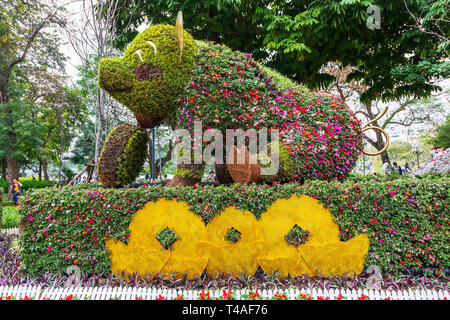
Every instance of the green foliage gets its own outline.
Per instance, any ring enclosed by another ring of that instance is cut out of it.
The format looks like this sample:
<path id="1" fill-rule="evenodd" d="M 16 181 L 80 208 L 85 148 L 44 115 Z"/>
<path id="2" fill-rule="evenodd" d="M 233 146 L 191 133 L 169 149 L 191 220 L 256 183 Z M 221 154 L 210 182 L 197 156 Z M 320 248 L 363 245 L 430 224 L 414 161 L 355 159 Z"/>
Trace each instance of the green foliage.
<path id="1" fill-rule="evenodd" d="M 436 42 L 433 35 L 410 27 L 416 22 L 406 9 L 403 1 L 390 2 L 373 0 L 363 1 L 338 1 L 318 0 L 313 2 L 307 1 L 287 2 L 281 1 L 273 1 L 271 6 L 258 10 L 256 20 L 262 19 L 268 26 L 264 42 L 267 48 L 287 55 L 300 62 L 293 70 L 298 81 L 307 82 L 310 87 L 320 87 L 329 84 L 333 80 L 332 76 L 319 73 L 320 68 L 329 61 L 339 61 L 345 66 L 350 65 L 358 68 L 348 77 L 347 81 L 360 80 L 369 88 L 360 96 L 363 103 L 379 98 L 387 100 L 408 96 L 423 97 L 440 88 L 432 83 L 436 77 L 446 77 L 449 73 L 449 62 L 445 61 L 446 55 L 436 48 Z M 381 11 L 381 29 L 370 30 L 366 25 L 370 17 L 367 10 L 370 5 L 377 5 Z M 410 11 L 417 16 L 428 9 L 428 1 L 407 0 Z M 424 23 L 433 31 L 439 31 L 437 27 L 429 25 L 430 19 Z"/>
<path id="2" fill-rule="evenodd" d="M 275 70 L 260 63 L 256 62 L 257 65 L 267 77 L 271 78 L 272 82 L 275 86 L 280 92 L 293 90 L 301 92 L 306 95 L 308 95 L 308 91 L 307 91 L 306 87 L 300 84 L 288 77 L 280 73 Z"/>
<path id="3" fill-rule="evenodd" d="M 167 227 L 163 229 L 156 235 L 156 238 L 161 244 L 164 249 L 169 250 L 167 249 L 172 249 L 172 245 L 179 239 L 180 239 L 176 233 L 171 229 Z"/>
<path id="4" fill-rule="evenodd" d="M 179 10 L 183 11 L 183 24 L 196 40 L 209 40 L 225 44 L 234 49 L 246 52 L 251 52 L 256 59 L 263 60 L 269 56 L 269 52 L 264 48 L 262 35 L 266 32 L 266 26 L 257 22 L 252 23 L 257 9 L 269 5 L 271 1 L 261 0 L 207 0 L 199 1 L 185 0 L 181 1 L 177 0 L 156 1 L 144 0 L 139 1 L 133 0 L 121 0 L 119 5 L 121 14 L 117 21 L 118 47 L 124 49 L 137 33 L 136 29 L 145 21 L 151 25 L 160 24 L 173 24 Z"/>
<path id="5" fill-rule="evenodd" d="M 0 159 L 6 152 L 11 158 L 9 171 L 11 175 L 18 176 L 16 168 L 25 167 L 34 169 L 41 163 L 47 163 L 59 161 L 58 154 L 67 151 L 70 144 L 77 116 L 82 116 L 77 94 L 67 87 L 63 67 L 66 59 L 59 49 L 62 43 L 58 28 L 50 28 L 56 23 L 61 22 L 62 16 L 61 8 L 57 8 L 46 2 L 40 1 L 30 1 L 12 0 L 1 2 L 0 9 L 0 90 L 2 103 L 0 107 Z M 52 16 L 46 16 L 51 10 Z"/>
<path id="6" fill-rule="evenodd" d="M 33 189 L 38 189 L 45 188 L 59 184 L 58 183 L 58 181 L 37 180 L 33 180 L 26 178 L 19 178 L 19 181 L 22 185 L 21 189 L 23 193 Z M 0 193 L 2 188 L 4 193 L 8 193 L 9 187 L 9 182 L 5 179 L 0 179 Z"/>
<path id="7" fill-rule="evenodd" d="M 288 233 L 285 237 L 285 239 L 288 243 L 293 245 L 293 246 L 297 247 L 299 246 L 307 241 L 309 236 L 310 236 L 310 232 L 308 230 L 304 230 L 296 224 Z"/>
<path id="8" fill-rule="evenodd" d="M 450 230 L 448 222 L 450 191 L 450 179 L 433 180 L 399 179 L 389 182 L 367 181 L 356 183 L 352 181 L 338 182 L 311 181 L 304 184 L 245 185 L 190 187 L 160 187 L 125 189 L 79 189 L 65 186 L 60 193 L 50 189 L 35 190 L 24 197 L 20 210 L 22 235 L 20 239 L 25 270 L 32 274 L 39 274 L 45 271 L 56 273 L 65 272 L 66 268 L 76 262 L 84 272 L 108 272 L 111 268 L 109 253 L 105 248 L 105 238 L 112 238 L 127 243 L 130 232 L 128 228 L 133 215 L 148 202 L 163 198 L 186 202 L 191 210 L 200 216 L 207 223 L 229 206 L 252 212 L 258 219 L 278 198 L 289 198 L 292 194 L 313 196 L 327 206 L 339 227 L 341 240 L 346 241 L 361 233 L 367 233 L 370 239 L 369 251 L 364 266 L 376 265 L 390 274 L 400 273 L 406 268 L 448 267 L 450 263 L 448 236 Z"/>
<path id="9" fill-rule="evenodd" d="M 156 25 L 147 29 L 138 35 L 128 47 L 124 54 L 123 58 L 116 58 L 102 59 L 100 64 L 98 85 L 107 91 L 117 100 L 126 106 L 134 113 L 151 117 L 154 126 L 158 125 L 173 108 L 173 102 L 189 80 L 195 64 L 196 49 L 193 38 L 184 30 L 183 54 L 180 62 L 179 59 L 180 49 L 174 35 L 174 27 L 167 25 Z M 150 45 L 149 40 L 155 44 L 156 50 Z"/>
<path id="10" fill-rule="evenodd" d="M 436 135 L 432 138 L 431 137 L 430 141 L 434 146 L 440 146 L 438 147 L 445 149 L 443 150 L 450 148 L 450 115 L 448 115 L 445 123 L 438 127 L 436 131 Z"/>
<path id="11" fill-rule="evenodd" d="M 131 135 L 122 153 L 117 160 L 119 164 L 117 169 L 116 184 L 119 185 L 123 185 L 127 184 L 131 182 L 136 178 L 143 167 L 145 160 L 147 156 L 147 149 L 148 137 L 147 133 L 143 130 L 138 130 L 132 135 Z"/>
<path id="12" fill-rule="evenodd" d="M 128 124 L 122 124 L 113 129 L 108 136 L 104 145 L 99 159 L 98 170 L 98 176 L 103 185 L 108 186 L 123 186 L 133 182 L 143 167 L 147 153 L 148 136 L 145 130 L 139 127 Z"/>
<path id="13" fill-rule="evenodd" d="M 17 227 L 20 225 L 20 216 L 16 207 L 3 207 L 0 217 L 0 227 L 6 229 Z"/>
<path id="14" fill-rule="evenodd" d="M 174 177 L 175 176 L 183 178 L 187 178 L 200 179 L 203 177 L 204 171 L 205 170 L 197 170 L 183 169 L 177 168 L 174 173 Z"/>
<path id="15" fill-rule="evenodd" d="M 223 1 L 170 0 L 166 1 L 136 0 L 122 0 L 124 14 L 117 23 L 121 46 L 130 41 L 135 33 L 131 30 L 122 35 L 132 11 L 131 23 L 136 29 L 146 18 L 151 23 L 167 23 L 174 20 L 177 11 L 182 9 L 186 27 L 196 39 L 217 41 L 237 50 L 253 54 L 255 58 L 300 82 L 315 88 L 325 86 L 333 81 L 333 76 L 320 73 L 321 67 L 330 61 L 339 61 L 345 66 L 353 66 L 358 68 L 347 80 L 363 79 L 368 89 L 361 98 L 364 102 L 379 98 L 386 100 L 412 95 L 417 97 L 426 96 L 432 91 L 441 89 L 433 83 L 435 77 L 447 77 L 449 72 L 448 51 L 448 0 L 407 0 L 408 11 L 404 1 L 363 0 L 359 1 L 302 0 L 294 1 L 275 0 Z M 370 5 L 377 5 L 381 11 L 381 29 L 370 30 L 366 25 L 371 16 L 367 11 Z M 420 29 L 408 10 L 423 21 Z"/>
<path id="16" fill-rule="evenodd" d="M 265 163 L 260 157 L 260 164 L 262 168 L 266 168 L 271 166 L 271 157 L 274 147 L 274 146 L 278 146 L 278 150 L 273 151 L 278 153 L 279 171 L 274 175 L 263 175 L 262 178 L 265 182 L 279 181 L 283 182 L 291 180 L 294 174 L 294 162 L 290 156 L 288 151 L 283 144 L 278 144 L 273 142 L 268 145 L 268 154 L 265 158 Z"/>
<path id="17" fill-rule="evenodd" d="M 241 233 L 237 230 L 234 228 L 229 228 L 226 233 L 224 239 L 225 240 L 233 243 L 237 243 L 241 238 Z"/>

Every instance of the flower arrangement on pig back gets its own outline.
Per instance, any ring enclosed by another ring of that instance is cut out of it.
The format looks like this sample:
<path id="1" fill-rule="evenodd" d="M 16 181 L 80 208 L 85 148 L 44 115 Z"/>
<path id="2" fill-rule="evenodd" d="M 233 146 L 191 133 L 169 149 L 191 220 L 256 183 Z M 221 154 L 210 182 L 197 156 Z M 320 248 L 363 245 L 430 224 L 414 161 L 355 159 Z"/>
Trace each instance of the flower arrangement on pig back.
<path id="1" fill-rule="evenodd" d="M 171 115 L 169 121 L 172 127 L 193 130 L 194 121 L 202 121 L 203 131 L 212 128 L 221 130 L 223 134 L 226 129 L 259 129 L 265 127 L 269 130 L 279 128 L 282 144 L 287 150 L 294 165 L 292 177 L 286 180 L 305 179 L 321 179 L 325 180 L 345 178 L 354 166 L 362 144 L 362 134 L 359 122 L 343 101 L 335 97 L 305 91 L 294 82 L 259 64 L 248 54 L 232 50 L 228 47 L 210 42 L 195 41 L 198 47 L 196 62 L 191 79 L 180 98 L 176 102 L 176 109 Z M 291 89 L 286 90 L 286 84 L 292 84 Z"/>

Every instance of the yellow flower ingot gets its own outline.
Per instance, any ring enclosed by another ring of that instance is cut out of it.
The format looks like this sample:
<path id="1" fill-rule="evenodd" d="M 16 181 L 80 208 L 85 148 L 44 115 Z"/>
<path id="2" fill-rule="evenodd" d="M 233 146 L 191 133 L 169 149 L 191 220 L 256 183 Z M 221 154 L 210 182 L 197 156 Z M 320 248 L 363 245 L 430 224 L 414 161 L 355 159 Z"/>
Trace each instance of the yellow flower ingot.
<path id="1" fill-rule="evenodd" d="M 128 245 L 109 239 L 105 245 L 111 252 L 112 272 L 120 274 L 138 273 L 142 275 L 160 273 L 169 276 L 173 274 L 176 278 L 183 277 L 186 273 L 188 279 L 193 279 L 205 270 L 213 277 L 220 273 L 231 273 L 234 277 L 244 274 L 253 276 L 259 265 L 267 275 L 277 271 L 279 277 L 295 276 L 306 274 L 311 276 L 361 274 L 369 246 L 369 237 L 364 233 L 344 242 L 339 239 L 339 226 L 334 222 L 330 211 L 314 198 L 303 195 L 299 197 L 295 195 L 288 199 L 279 199 L 257 220 L 251 212 L 230 207 L 214 217 L 206 227 L 200 217 L 189 210 L 187 203 L 164 199 L 148 203 L 135 214 L 130 225 L 130 237 Z M 308 240 L 296 248 L 285 240 L 285 235 L 296 225 L 310 232 Z M 155 235 L 166 227 L 171 228 L 179 237 L 170 250 L 164 250 Z M 227 229 L 235 228 L 240 234 L 240 240 L 235 243 L 224 240 Z"/>

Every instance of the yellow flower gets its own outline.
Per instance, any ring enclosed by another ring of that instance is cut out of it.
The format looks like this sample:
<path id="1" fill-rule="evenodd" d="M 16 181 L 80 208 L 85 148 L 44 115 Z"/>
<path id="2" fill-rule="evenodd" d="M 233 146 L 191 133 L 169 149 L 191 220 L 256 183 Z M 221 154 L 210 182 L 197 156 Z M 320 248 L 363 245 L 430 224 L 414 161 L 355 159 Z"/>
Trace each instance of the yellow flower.
<path id="1" fill-rule="evenodd" d="M 186 203 L 163 199 L 159 199 L 156 203 L 150 202 L 135 214 L 130 224 L 130 237 L 128 245 L 107 240 L 107 248 L 111 250 L 112 272 L 119 273 L 133 271 L 142 275 L 146 273 L 153 274 L 161 272 L 166 276 L 174 274 L 176 278 L 183 277 L 186 272 L 189 279 L 201 274 L 205 268 L 208 260 L 206 256 L 197 255 L 197 241 L 206 239 L 206 232 L 204 224 L 199 216 L 190 211 Z M 173 244 L 172 250 L 164 250 L 156 237 L 159 231 L 169 226 L 180 238 Z"/>
<path id="2" fill-rule="evenodd" d="M 339 227 L 333 220 L 331 213 L 318 201 L 311 197 L 303 195 L 299 197 L 294 195 L 289 199 L 279 199 L 262 215 L 259 227 L 267 243 L 264 255 L 257 259 L 264 272 L 269 274 L 277 270 L 280 277 L 308 274 L 312 276 L 320 274 L 327 275 L 359 274 L 362 270 L 365 257 L 368 251 L 369 241 L 367 235 L 361 234 L 346 242 L 341 242 L 339 236 Z M 283 237 L 296 225 L 310 232 L 309 240 L 297 248 L 287 243 Z"/>
<path id="3" fill-rule="evenodd" d="M 346 242 L 340 241 L 338 225 L 334 222 L 330 211 L 314 198 L 303 195 L 299 197 L 294 195 L 289 199 L 278 199 L 261 217 L 258 222 L 251 212 L 230 207 L 214 218 L 206 228 L 199 216 L 190 211 L 186 203 L 163 199 L 149 203 L 135 214 L 130 225 L 130 237 L 128 245 L 111 239 L 106 241 L 106 246 L 111 252 L 112 272 L 122 274 L 138 273 L 142 275 L 160 273 L 168 276 L 173 274 L 177 278 L 183 277 L 187 272 L 187 278 L 192 279 L 203 272 L 205 268 L 212 277 L 220 273 L 231 273 L 235 277 L 243 274 L 252 275 L 257 271 L 258 263 L 267 275 L 276 270 L 279 277 L 295 276 L 305 274 L 312 276 L 323 275 L 340 275 L 361 273 L 369 245 L 369 240 L 367 234 L 361 234 Z M 285 235 L 296 225 L 311 233 L 305 243 L 297 247 L 290 245 L 285 239 Z M 180 237 L 172 246 L 172 250 L 164 250 L 155 236 L 165 227 L 172 229 Z M 232 227 L 240 233 L 240 240 L 235 243 L 224 240 L 226 233 Z"/>
<path id="4" fill-rule="evenodd" d="M 248 211 L 240 210 L 233 207 L 229 207 L 213 219 L 207 226 L 207 241 L 199 242 L 199 252 L 203 253 L 209 257 L 208 263 L 206 268 L 208 273 L 213 277 L 220 273 L 230 273 L 236 277 L 244 273 L 248 275 L 254 275 L 258 267 L 257 258 L 265 247 L 261 237 L 258 233 L 257 221 L 253 214 Z M 233 228 L 240 232 L 240 240 L 235 243 L 230 242 L 224 239 L 227 230 Z"/>

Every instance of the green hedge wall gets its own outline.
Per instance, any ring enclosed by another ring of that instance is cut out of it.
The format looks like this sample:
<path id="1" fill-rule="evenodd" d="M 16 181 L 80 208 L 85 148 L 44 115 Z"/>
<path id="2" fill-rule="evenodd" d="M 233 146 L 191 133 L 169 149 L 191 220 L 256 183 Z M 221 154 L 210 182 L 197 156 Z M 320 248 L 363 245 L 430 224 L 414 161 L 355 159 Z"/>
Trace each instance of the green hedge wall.
<path id="1" fill-rule="evenodd" d="M 128 227 L 134 213 L 147 203 L 163 197 L 187 202 L 192 211 L 200 215 L 206 223 L 230 205 L 250 211 L 258 218 L 277 198 L 288 198 L 293 194 L 306 194 L 317 198 L 329 208 L 340 228 L 340 236 L 343 242 L 365 231 L 370 236 L 370 247 L 364 266 L 377 265 L 385 272 L 396 273 L 405 269 L 444 268 L 450 266 L 449 255 L 449 214 L 450 178 L 437 181 L 415 180 L 399 180 L 388 182 L 367 181 L 356 183 L 350 181 L 340 182 L 307 181 L 304 185 L 292 184 L 257 185 L 205 186 L 163 188 L 158 186 L 149 188 L 143 187 L 135 189 L 77 189 L 67 186 L 60 192 L 45 190 L 37 190 L 26 196 L 20 209 L 22 235 L 20 239 L 25 268 L 29 274 L 38 274 L 47 271 L 57 273 L 64 272 L 68 266 L 77 263 L 84 272 L 108 272 L 110 268 L 109 254 L 105 248 L 105 237 L 111 237 L 126 243 L 129 232 Z"/>
<path id="2" fill-rule="evenodd" d="M 22 185 L 22 192 L 32 189 L 46 188 L 50 186 L 56 185 L 59 183 L 56 181 L 51 181 L 41 180 L 43 181 L 27 179 L 29 178 L 23 179 L 19 178 L 19 180 Z M 0 192 L 3 191 L 4 193 L 8 193 L 9 183 L 6 179 L 0 179 Z"/>

